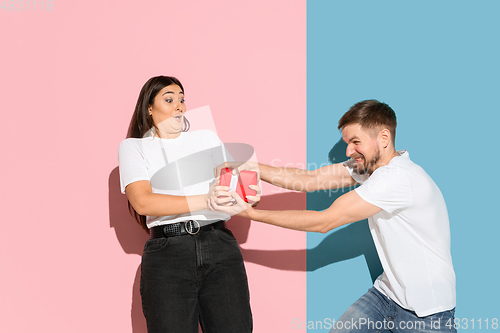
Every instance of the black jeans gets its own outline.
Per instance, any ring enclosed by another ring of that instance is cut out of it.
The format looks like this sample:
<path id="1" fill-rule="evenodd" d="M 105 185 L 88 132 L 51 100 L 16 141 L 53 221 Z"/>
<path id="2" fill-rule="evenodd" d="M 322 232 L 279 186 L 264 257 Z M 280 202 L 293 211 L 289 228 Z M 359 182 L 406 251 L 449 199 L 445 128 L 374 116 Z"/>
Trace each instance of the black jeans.
<path id="1" fill-rule="evenodd" d="M 198 234 L 164 238 L 151 239 L 146 242 L 142 258 L 140 287 L 144 314 L 147 322 L 148 333 L 198 333 L 198 321 L 204 333 L 239 333 L 252 332 L 253 325 L 249 299 L 248 283 L 242 256 L 237 241 L 228 229 L 203 231 Z"/>

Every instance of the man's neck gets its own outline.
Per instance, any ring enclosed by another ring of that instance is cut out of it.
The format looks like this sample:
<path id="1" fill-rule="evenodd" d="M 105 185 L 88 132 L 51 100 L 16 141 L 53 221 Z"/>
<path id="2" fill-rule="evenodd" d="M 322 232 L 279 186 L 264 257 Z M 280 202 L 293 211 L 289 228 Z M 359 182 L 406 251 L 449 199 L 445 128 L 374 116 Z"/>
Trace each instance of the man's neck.
<path id="1" fill-rule="evenodd" d="M 385 154 L 383 154 L 376 165 L 376 169 L 380 167 L 384 166 L 390 163 L 391 160 L 395 157 L 400 156 L 398 152 L 397 152 L 394 148 L 389 151 L 385 152 Z"/>

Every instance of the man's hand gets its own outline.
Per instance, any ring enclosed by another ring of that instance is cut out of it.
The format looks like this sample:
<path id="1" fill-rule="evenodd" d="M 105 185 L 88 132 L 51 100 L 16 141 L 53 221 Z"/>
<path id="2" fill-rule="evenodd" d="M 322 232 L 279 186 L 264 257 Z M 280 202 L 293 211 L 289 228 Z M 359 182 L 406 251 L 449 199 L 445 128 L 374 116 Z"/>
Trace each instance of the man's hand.
<path id="1" fill-rule="evenodd" d="M 248 202 L 252 207 L 256 207 L 259 202 L 260 202 L 261 198 L 261 188 L 259 185 L 249 185 L 249 188 L 256 191 L 256 195 L 254 196 L 247 195 L 246 197 L 248 201 Z"/>

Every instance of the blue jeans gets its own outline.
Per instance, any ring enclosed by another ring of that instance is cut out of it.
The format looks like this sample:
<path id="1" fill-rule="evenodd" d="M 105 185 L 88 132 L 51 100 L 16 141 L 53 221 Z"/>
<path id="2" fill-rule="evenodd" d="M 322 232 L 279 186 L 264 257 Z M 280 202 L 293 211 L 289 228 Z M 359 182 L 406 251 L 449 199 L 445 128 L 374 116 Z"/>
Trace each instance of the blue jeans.
<path id="1" fill-rule="evenodd" d="M 375 287 L 372 287 L 344 313 L 335 324 L 330 333 L 365 332 L 392 332 L 396 333 L 419 332 L 456 332 L 454 325 L 454 309 L 437 313 L 424 317 L 419 317 L 412 311 L 404 309 L 377 290 Z"/>
<path id="2" fill-rule="evenodd" d="M 219 230 L 214 229 L 193 235 L 151 239 L 146 242 L 142 258 L 140 287 L 143 309 L 149 333 L 198 333 L 198 322 L 205 333 L 217 332 L 218 333 L 251 332 L 253 323 L 250 306 L 248 284 L 242 256 L 237 242 L 230 231 L 226 228 Z"/>

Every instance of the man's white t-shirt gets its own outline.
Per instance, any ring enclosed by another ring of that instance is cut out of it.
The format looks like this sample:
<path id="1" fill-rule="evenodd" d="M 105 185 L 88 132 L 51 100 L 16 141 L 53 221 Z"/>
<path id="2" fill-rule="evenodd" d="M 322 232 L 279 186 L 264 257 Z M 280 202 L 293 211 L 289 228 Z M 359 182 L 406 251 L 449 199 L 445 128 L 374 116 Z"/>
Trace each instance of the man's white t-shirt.
<path id="1" fill-rule="evenodd" d="M 362 185 L 354 190 L 365 201 L 383 210 L 368 219 L 371 232 L 384 271 L 373 284 L 377 289 L 405 309 L 413 311 L 420 317 L 454 308 L 456 304 L 455 277 L 450 250 L 450 233 L 448 213 L 444 199 L 438 187 L 430 177 L 422 168 L 411 161 L 407 151 L 399 151 L 400 156 L 395 157 L 386 165 L 375 170 L 370 176 L 360 175 L 353 171 L 354 161 L 350 160 L 344 163 L 353 178 Z"/>
<path id="2" fill-rule="evenodd" d="M 157 193 L 182 196 L 198 195 L 207 193 L 214 178 L 214 168 L 230 158 L 221 141 L 214 132 L 207 130 L 183 132 L 176 139 L 164 139 L 156 137 L 136 138 L 129 138 L 122 141 L 119 146 L 118 153 L 121 193 L 125 194 L 125 187 L 134 181 L 145 180 L 150 181 L 153 193 Z M 174 223 L 191 219 L 204 221 L 223 220 L 228 220 L 231 215 L 202 210 L 189 213 L 169 216 L 147 216 L 146 221 L 148 228 L 169 223 Z"/>

